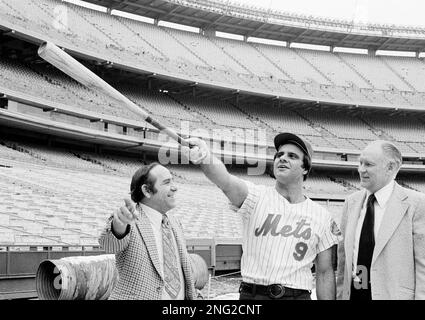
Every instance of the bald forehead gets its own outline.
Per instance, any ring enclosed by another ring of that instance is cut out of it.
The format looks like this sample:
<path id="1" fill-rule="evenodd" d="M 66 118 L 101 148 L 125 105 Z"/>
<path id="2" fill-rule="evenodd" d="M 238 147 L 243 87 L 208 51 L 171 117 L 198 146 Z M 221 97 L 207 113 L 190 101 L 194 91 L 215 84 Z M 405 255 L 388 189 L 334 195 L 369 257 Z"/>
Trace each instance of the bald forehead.
<path id="1" fill-rule="evenodd" d="M 360 161 L 365 159 L 370 160 L 374 162 L 383 162 L 386 158 L 382 148 L 381 145 L 377 144 L 372 144 L 374 145 L 369 145 L 361 152 L 359 160 L 361 160 Z"/>
<path id="2" fill-rule="evenodd" d="M 387 159 L 390 161 L 395 161 L 401 164 L 402 161 L 401 154 L 394 144 L 391 143 L 387 141 L 382 140 L 378 140 L 370 143 L 362 152 L 361 156 L 364 155 L 373 155 L 380 158 Z"/>
<path id="3" fill-rule="evenodd" d="M 171 177 L 171 174 L 169 170 L 163 166 L 162 165 L 158 165 L 154 167 L 150 172 L 151 177 L 153 178 L 161 181 L 167 179 Z"/>
<path id="4" fill-rule="evenodd" d="M 362 152 L 363 153 L 373 153 L 377 155 L 381 154 L 382 155 L 384 154 L 383 145 L 383 141 L 374 141 L 367 145 Z"/>

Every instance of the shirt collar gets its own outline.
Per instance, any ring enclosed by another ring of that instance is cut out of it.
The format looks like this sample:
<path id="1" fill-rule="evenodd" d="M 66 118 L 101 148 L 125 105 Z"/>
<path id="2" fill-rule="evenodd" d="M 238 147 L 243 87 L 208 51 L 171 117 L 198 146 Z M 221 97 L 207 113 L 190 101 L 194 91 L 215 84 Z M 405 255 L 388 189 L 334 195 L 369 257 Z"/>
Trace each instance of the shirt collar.
<path id="1" fill-rule="evenodd" d="M 163 217 L 163 216 L 161 213 L 154 209 L 144 204 L 140 203 L 140 206 L 142 210 L 153 224 L 156 225 L 161 225 Z"/>
<path id="2" fill-rule="evenodd" d="M 378 204 L 381 208 L 385 207 L 393 191 L 395 182 L 393 181 L 395 180 L 391 180 L 389 183 L 379 190 L 374 193 Z M 371 193 L 368 190 L 367 195 L 368 198 Z"/>

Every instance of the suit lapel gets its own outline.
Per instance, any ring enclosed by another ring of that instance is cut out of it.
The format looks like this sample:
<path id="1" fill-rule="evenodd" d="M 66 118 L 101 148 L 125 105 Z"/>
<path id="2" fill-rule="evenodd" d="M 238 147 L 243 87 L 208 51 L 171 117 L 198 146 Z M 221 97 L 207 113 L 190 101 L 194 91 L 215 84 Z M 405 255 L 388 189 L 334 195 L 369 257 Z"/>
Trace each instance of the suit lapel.
<path id="1" fill-rule="evenodd" d="M 146 247 L 152 262 L 161 278 L 163 279 L 163 275 L 161 270 L 157 247 L 156 248 L 155 237 L 150 222 L 147 216 L 140 209 L 140 219 L 136 221 L 136 225 L 139 232 L 146 245 Z"/>
<path id="2" fill-rule="evenodd" d="M 367 191 L 363 190 L 355 197 L 353 197 L 349 204 L 348 213 L 348 217 L 346 231 L 345 239 L 346 257 L 346 270 L 349 270 L 351 276 L 353 265 L 353 256 L 355 237 L 357 226 L 358 221 L 364 202 L 365 202 L 366 192 Z"/>
<path id="3" fill-rule="evenodd" d="M 383 249 L 400 223 L 404 215 L 407 212 L 408 204 L 402 200 L 407 199 L 407 195 L 404 193 L 402 188 L 396 183 L 394 186 L 394 189 L 388 202 L 382 221 L 378 234 L 376 241 L 372 261 L 372 265 L 376 259 Z"/>

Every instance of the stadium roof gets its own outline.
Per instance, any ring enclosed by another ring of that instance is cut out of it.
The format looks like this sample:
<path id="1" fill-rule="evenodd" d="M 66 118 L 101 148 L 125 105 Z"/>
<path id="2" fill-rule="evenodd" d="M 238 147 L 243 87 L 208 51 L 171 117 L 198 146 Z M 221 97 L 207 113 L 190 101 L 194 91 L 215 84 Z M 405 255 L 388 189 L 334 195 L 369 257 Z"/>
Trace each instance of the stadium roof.
<path id="1" fill-rule="evenodd" d="M 318 18 L 302 15 L 285 13 L 280 11 L 233 4 L 228 1 L 184 0 L 85 0 L 88 2 L 109 8 L 160 20 L 199 28 L 205 30 L 212 30 L 252 37 L 291 42 L 319 45 L 377 50 L 404 51 L 421 52 L 425 51 L 425 28 L 405 27 L 392 25 L 358 24 L 348 21 Z"/>

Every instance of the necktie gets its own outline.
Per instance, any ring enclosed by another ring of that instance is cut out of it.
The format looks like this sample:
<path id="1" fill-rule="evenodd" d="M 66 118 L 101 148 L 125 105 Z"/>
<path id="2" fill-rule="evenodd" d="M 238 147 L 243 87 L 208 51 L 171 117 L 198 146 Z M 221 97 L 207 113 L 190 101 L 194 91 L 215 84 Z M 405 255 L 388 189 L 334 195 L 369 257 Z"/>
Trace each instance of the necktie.
<path id="1" fill-rule="evenodd" d="M 176 250 L 173 239 L 173 232 L 169 223 L 168 217 L 164 214 L 163 216 L 162 225 L 163 252 L 164 262 L 164 271 L 165 289 L 166 291 L 172 299 L 175 299 L 180 291 L 181 286 L 180 281 L 178 268 L 177 263 Z"/>
<path id="2" fill-rule="evenodd" d="M 362 281 L 361 286 L 362 289 L 356 289 L 357 293 L 353 293 L 360 299 L 364 299 L 371 300 L 370 275 L 370 270 L 373 253 L 375 244 L 374 229 L 375 212 L 374 211 L 374 203 L 376 199 L 373 193 L 368 198 L 367 203 L 367 207 L 366 212 L 361 231 L 358 249 L 358 253 L 357 268 L 358 275 Z M 361 274 L 358 272 L 361 271 Z"/>

